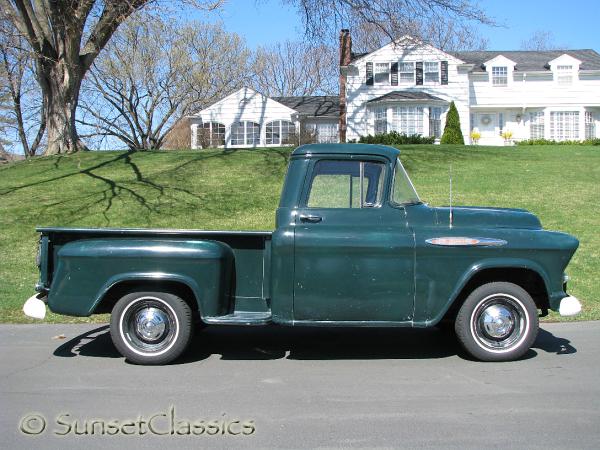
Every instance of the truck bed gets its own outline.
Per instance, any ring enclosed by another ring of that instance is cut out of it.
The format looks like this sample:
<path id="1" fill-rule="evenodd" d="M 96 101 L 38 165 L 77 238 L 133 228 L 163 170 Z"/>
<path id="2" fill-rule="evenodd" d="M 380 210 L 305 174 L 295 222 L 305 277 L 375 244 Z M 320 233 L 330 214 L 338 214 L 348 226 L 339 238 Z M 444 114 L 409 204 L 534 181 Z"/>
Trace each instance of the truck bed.
<path id="1" fill-rule="evenodd" d="M 270 270 L 271 240 L 272 232 L 268 231 L 177 230 L 169 229 L 107 228 L 74 228 L 52 227 L 39 227 L 35 230 L 41 233 L 42 239 L 48 239 L 46 262 L 43 254 L 41 264 L 46 266 L 46 280 L 43 276 L 41 281 L 50 287 L 58 253 L 62 246 L 75 240 L 106 238 L 131 238 L 181 240 L 207 240 L 225 243 L 232 249 L 235 257 L 235 267 L 234 278 L 235 282 L 234 297 L 236 311 L 248 311 L 259 312 L 268 310 L 268 305 L 270 282 Z"/>

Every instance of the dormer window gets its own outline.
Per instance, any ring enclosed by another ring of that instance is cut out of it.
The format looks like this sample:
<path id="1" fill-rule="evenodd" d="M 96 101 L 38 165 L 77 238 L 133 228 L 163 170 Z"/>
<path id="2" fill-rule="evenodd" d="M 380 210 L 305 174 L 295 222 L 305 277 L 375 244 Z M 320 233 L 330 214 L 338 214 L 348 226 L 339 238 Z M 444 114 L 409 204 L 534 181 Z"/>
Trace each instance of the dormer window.
<path id="1" fill-rule="evenodd" d="M 508 82 L 508 68 L 505 66 L 492 66 L 492 86 L 507 86 Z"/>
<path id="2" fill-rule="evenodd" d="M 389 63 L 375 63 L 375 76 L 374 78 L 375 84 L 389 84 L 389 74 L 390 72 Z"/>
<path id="3" fill-rule="evenodd" d="M 571 85 L 573 82 L 573 65 L 556 65 L 557 79 L 557 83 L 560 85 Z"/>
<path id="4" fill-rule="evenodd" d="M 415 67 L 413 62 L 400 62 L 399 65 L 399 82 L 406 84 L 415 84 Z"/>
<path id="5" fill-rule="evenodd" d="M 424 79 L 425 83 L 433 83 L 438 84 L 440 80 L 439 62 L 429 62 L 425 61 L 424 64 Z"/>

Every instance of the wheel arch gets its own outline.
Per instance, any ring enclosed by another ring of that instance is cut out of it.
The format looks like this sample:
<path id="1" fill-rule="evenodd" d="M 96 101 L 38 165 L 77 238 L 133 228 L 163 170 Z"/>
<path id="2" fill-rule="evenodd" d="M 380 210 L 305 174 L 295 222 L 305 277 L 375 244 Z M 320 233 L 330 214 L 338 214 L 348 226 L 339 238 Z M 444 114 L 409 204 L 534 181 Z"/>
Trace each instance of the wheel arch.
<path id="1" fill-rule="evenodd" d="M 171 293 L 181 298 L 189 305 L 193 312 L 201 314 L 200 301 L 200 289 L 193 280 L 188 280 L 179 276 L 171 275 L 159 277 L 140 274 L 128 274 L 108 281 L 97 296 L 91 308 L 90 314 L 110 313 L 118 300 L 128 293 L 136 290 L 141 291 L 162 291 Z"/>
<path id="2" fill-rule="evenodd" d="M 465 275 L 452 296 L 443 312 L 432 323 L 443 321 L 453 321 L 458 311 L 470 293 L 480 286 L 492 282 L 507 282 L 516 284 L 529 293 L 533 299 L 537 308 L 545 312 L 550 308 L 549 299 L 548 278 L 542 268 L 533 263 L 514 262 L 499 265 L 491 264 L 473 267 Z"/>

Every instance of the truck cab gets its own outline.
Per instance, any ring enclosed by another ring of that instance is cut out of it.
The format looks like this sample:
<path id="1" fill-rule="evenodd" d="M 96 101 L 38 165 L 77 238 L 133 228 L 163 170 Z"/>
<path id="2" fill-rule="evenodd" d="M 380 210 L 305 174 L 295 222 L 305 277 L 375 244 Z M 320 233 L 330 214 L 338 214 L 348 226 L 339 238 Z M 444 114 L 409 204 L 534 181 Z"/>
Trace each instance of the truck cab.
<path id="1" fill-rule="evenodd" d="M 353 144 L 318 144 L 301 146 L 292 152 L 276 217 L 276 230 L 259 232 L 176 230 L 41 228 L 39 295 L 28 300 L 25 310 L 39 317 L 46 303 L 53 312 L 83 316 L 104 312 L 111 312 L 111 335 L 117 349 L 132 362 L 144 364 L 166 364 L 179 356 L 188 346 L 197 322 L 213 325 L 245 325 L 399 327 L 451 326 L 466 351 L 477 359 L 489 361 L 511 360 L 522 356 L 534 342 L 538 328 L 538 310 L 544 315 L 550 309 L 572 316 L 582 309 L 578 300 L 566 293 L 565 269 L 578 246 L 577 238 L 564 233 L 543 230 L 538 218 L 525 210 L 476 207 L 432 207 L 421 201 L 402 164 L 399 150 L 388 146 Z"/>

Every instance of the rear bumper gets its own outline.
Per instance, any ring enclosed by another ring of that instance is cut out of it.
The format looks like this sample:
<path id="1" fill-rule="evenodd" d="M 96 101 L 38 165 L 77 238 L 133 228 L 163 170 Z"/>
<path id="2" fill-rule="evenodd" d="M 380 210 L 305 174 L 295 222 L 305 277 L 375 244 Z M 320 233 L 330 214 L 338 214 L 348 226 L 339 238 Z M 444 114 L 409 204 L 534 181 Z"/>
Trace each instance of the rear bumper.
<path id="1" fill-rule="evenodd" d="M 560 301 L 559 312 L 561 316 L 574 316 L 579 314 L 582 310 L 582 306 L 580 302 L 576 297 L 572 296 L 567 296 Z"/>
<path id="2" fill-rule="evenodd" d="M 24 314 L 30 317 L 37 319 L 44 319 L 46 314 L 46 307 L 47 297 L 42 294 L 35 294 L 28 299 L 23 306 L 23 310 Z"/>

